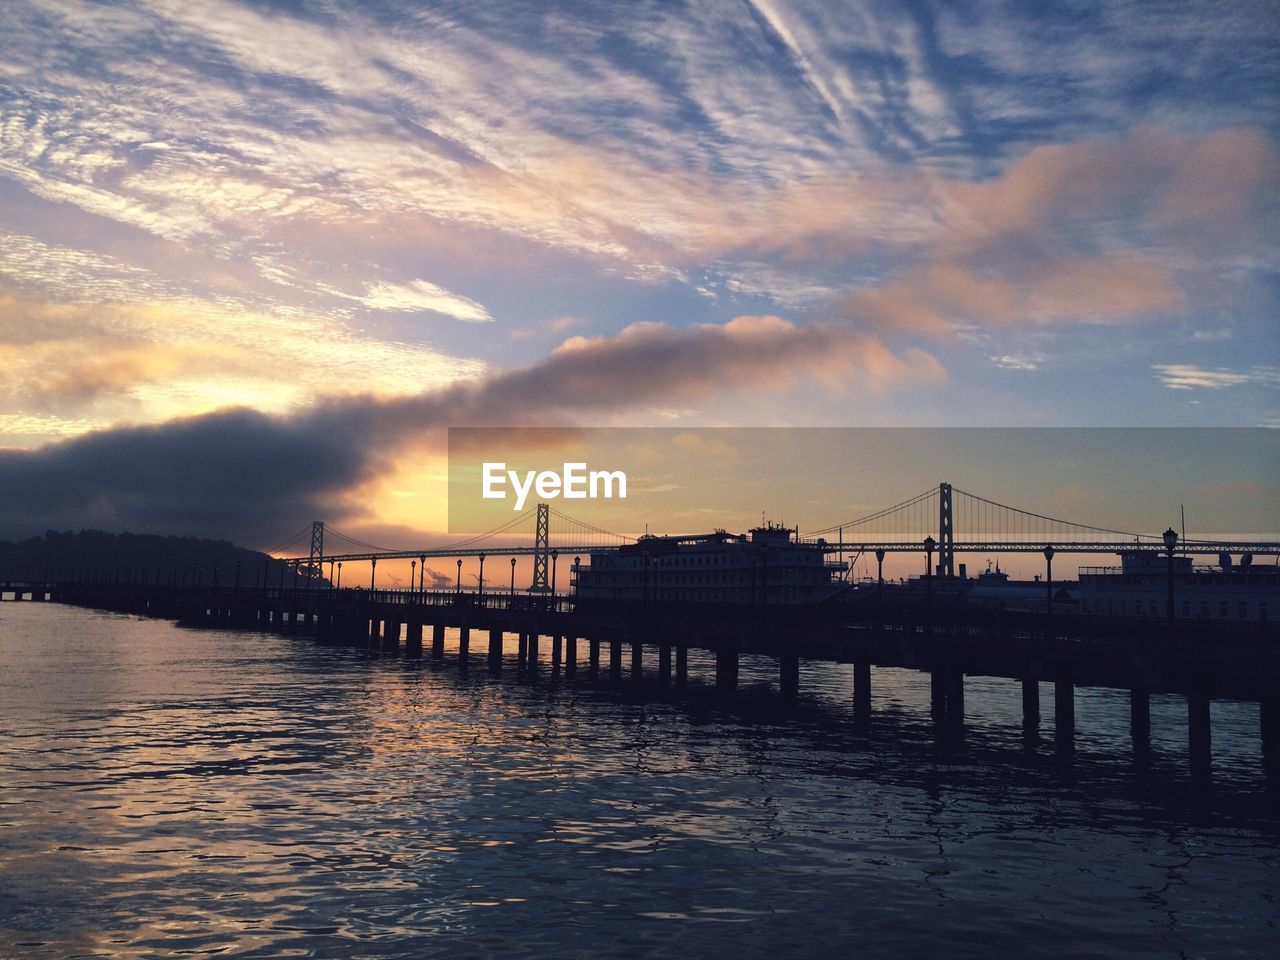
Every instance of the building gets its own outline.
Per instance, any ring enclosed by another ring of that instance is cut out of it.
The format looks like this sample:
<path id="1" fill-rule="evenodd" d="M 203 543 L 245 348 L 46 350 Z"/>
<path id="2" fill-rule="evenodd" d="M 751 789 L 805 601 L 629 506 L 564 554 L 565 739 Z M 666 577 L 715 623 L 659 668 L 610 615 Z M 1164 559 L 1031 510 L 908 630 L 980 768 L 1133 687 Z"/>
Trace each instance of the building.
<path id="1" fill-rule="evenodd" d="M 1173 556 L 1174 617 L 1181 620 L 1211 620 L 1245 622 L 1265 622 L 1275 617 L 1280 606 L 1280 569 L 1275 566 L 1253 566 L 1251 555 L 1245 554 L 1238 565 L 1233 564 L 1229 555 L 1223 553 L 1217 566 L 1194 566 L 1190 557 Z M 1089 616 L 1153 618 L 1168 618 L 1169 556 L 1148 550 L 1120 553 L 1121 567 L 1082 567 L 1079 572 L 1080 613 Z"/>
<path id="2" fill-rule="evenodd" d="M 800 604 L 820 602 L 845 589 L 845 564 L 825 560 L 825 541 L 800 542 L 791 528 L 769 524 L 750 530 L 747 535 L 736 535 L 720 530 L 710 534 L 682 537 L 645 536 L 615 551 L 592 553 L 589 566 L 583 567 L 576 574 L 576 595 L 581 600 L 646 600 L 656 602 L 762 604 Z"/>

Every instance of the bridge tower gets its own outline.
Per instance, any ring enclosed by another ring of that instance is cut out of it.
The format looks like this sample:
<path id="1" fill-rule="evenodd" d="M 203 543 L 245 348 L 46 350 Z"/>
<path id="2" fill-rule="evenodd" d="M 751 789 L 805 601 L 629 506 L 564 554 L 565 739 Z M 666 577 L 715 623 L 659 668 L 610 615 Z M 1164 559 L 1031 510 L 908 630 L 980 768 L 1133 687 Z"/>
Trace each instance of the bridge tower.
<path id="1" fill-rule="evenodd" d="M 951 578 L 955 576 L 954 561 L 954 538 L 951 483 L 942 482 L 939 486 L 939 529 L 938 544 L 939 556 L 937 572 L 939 576 Z"/>
<path id="2" fill-rule="evenodd" d="M 549 505 L 544 503 L 537 504 L 535 546 L 531 592 L 549 592 L 548 573 L 549 541 Z"/>
<path id="3" fill-rule="evenodd" d="M 324 527 L 324 521 L 316 520 L 312 522 L 310 547 L 308 565 L 310 575 L 315 576 L 320 574 L 323 557 Z"/>

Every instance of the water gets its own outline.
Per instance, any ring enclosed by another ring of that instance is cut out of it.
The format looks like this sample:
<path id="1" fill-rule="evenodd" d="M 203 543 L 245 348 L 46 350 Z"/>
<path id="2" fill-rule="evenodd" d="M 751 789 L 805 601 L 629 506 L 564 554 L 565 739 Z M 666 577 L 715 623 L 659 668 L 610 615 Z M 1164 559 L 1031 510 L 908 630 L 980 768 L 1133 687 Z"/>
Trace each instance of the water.
<path id="1" fill-rule="evenodd" d="M 442 665 L 262 634 L 183 629 L 165 622 L 38 604 L 0 606 L 0 957 L 283 956 L 340 957 L 814 955 L 839 951 L 873 958 L 929 955 L 1272 956 L 1280 920 L 1280 824 L 1260 781 L 1256 705 L 1214 703 L 1215 789 L 1195 790 L 1186 771 L 1185 705 L 1176 698 L 1152 698 L 1154 761 L 1150 777 L 1137 777 L 1127 759 L 1127 698 L 1103 690 L 1078 693 L 1078 758 L 1069 772 L 1055 766 L 1048 742 L 1028 757 L 1021 747 L 1019 690 L 1012 682 L 969 680 L 965 747 L 945 756 L 932 745 L 926 677 L 909 671 L 876 670 L 872 734 L 854 732 L 848 667 L 804 667 L 799 705 L 780 704 L 772 663 L 743 658 L 741 697 L 727 708 L 711 692 L 712 664 L 691 655 L 691 691 L 680 698 L 643 687 L 515 678 L 513 637 L 502 677 L 487 674 L 481 653 L 463 673 L 452 653 Z M 1044 688 L 1045 734 L 1052 734 L 1052 695 Z"/>

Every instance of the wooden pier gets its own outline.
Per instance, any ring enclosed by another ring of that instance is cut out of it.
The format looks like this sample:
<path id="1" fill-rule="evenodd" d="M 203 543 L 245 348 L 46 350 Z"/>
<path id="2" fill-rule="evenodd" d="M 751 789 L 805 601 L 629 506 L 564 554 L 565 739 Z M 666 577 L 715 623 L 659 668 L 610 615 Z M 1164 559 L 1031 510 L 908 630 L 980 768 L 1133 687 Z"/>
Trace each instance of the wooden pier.
<path id="1" fill-rule="evenodd" d="M 1259 702 L 1264 766 L 1269 777 L 1280 783 L 1280 629 L 1264 622 L 1245 630 L 1203 622 L 1180 623 L 1173 632 L 1160 622 L 1094 620 L 984 609 L 826 605 L 817 607 L 583 602 L 537 594 L 263 588 L 150 586 L 141 584 L 3 583 L 4 598 L 37 599 L 178 620 L 184 624 L 304 634 L 322 641 L 400 651 L 411 657 L 445 658 L 445 629 L 457 629 L 459 665 L 470 667 L 473 640 L 485 646 L 487 668 L 502 671 L 504 635 L 518 636 L 517 669 L 534 672 L 545 666 L 568 677 L 640 681 L 648 656 L 656 656 L 657 683 L 679 689 L 687 682 L 690 649 L 714 654 L 716 687 L 727 698 L 736 691 L 741 656 L 776 659 L 781 696 L 791 699 L 799 694 L 801 660 L 854 664 L 853 704 L 856 724 L 866 727 L 874 713 L 873 667 L 910 668 L 930 673 L 932 716 L 941 738 L 963 738 L 966 676 L 999 677 L 1022 681 L 1023 730 L 1030 739 L 1039 735 L 1041 682 L 1054 685 L 1055 752 L 1068 761 L 1074 750 L 1077 688 L 1110 687 L 1127 691 L 1131 701 L 1132 749 L 1138 763 L 1150 755 L 1152 693 L 1186 697 L 1191 767 L 1195 777 L 1210 777 L 1212 752 L 1210 703 L 1221 698 Z"/>

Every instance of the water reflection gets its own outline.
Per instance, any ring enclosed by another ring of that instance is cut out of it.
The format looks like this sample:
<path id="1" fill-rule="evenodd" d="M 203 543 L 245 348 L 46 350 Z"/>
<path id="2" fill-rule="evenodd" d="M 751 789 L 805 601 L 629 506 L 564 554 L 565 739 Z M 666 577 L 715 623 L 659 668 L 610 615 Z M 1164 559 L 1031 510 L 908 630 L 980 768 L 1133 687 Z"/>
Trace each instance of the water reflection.
<path id="1" fill-rule="evenodd" d="M 1261 950 L 1276 921 L 1280 843 L 1259 775 L 1257 707 L 1226 703 L 1214 706 L 1215 789 L 1197 791 L 1186 768 L 1185 704 L 1178 698 L 1152 698 L 1152 764 L 1143 776 L 1130 763 L 1127 698 L 1104 691 L 1078 691 L 1076 762 L 1065 772 L 1052 755 L 1052 692 L 1042 691 L 1042 744 L 1029 754 L 1022 741 L 1020 688 L 1000 681 L 969 681 L 964 745 L 940 751 L 930 719 L 928 677 L 909 671 L 876 671 L 874 722 L 865 734 L 854 724 L 848 669 L 805 666 L 798 703 L 781 702 L 772 663 L 743 658 L 740 697 L 727 706 L 714 694 L 712 662 L 691 653 L 689 689 L 678 696 L 653 684 L 566 682 L 544 667 L 536 681 L 515 677 L 513 637 L 502 676 L 486 673 L 481 649 L 465 674 L 451 659 L 439 664 L 267 635 L 181 630 L 163 623 L 32 604 L 6 606 L 0 626 L 0 887 L 0 955 L 122 957 L 182 951 L 269 955 L 621 955 L 814 953 L 844 941 L 870 956 L 966 951 L 1151 955 Z"/>

